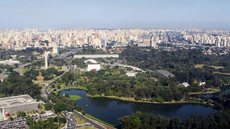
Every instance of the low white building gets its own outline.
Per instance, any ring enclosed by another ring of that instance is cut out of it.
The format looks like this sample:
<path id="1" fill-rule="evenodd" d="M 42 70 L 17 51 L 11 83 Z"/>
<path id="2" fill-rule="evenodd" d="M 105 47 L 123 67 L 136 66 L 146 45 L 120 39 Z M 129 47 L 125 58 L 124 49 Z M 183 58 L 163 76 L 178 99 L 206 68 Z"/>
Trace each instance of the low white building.
<path id="1" fill-rule="evenodd" d="M 91 58 L 89 59 L 98 58 L 119 58 L 119 55 L 117 54 L 89 54 L 87 55 L 74 55 L 74 58 Z"/>
<path id="2" fill-rule="evenodd" d="M 138 73 L 139 72 L 128 72 L 127 71 L 126 76 L 131 77 L 135 77 Z"/>
<path id="3" fill-rule="evenodd" d="M 4 73 L 1 73 L 0 76 L 0 81 L 3 82 L 5 78 L 6 79 L 8 76 L 8 75 Z"/>
<path id="4" fill-rule="evenodd" d="M 101 69 L 101 65 L 99 64 L 88 64 L 87 67 L 87 71 L 99 71 Z"/>
<path id="5" fill-rule="evenodd" d="M 199 82 L 199 86 L 205 86 L 206 84 L 206 82 Z"/>
<path id="6" fill-rule="evenodd" d="M 186 82 L 181 83 L 181 85 L 185 87 L 191 86 L 190 85 L 190 84 Z"/>
<path id="7" fill-rule="evenodd" d="M 0 61 L 0 64 L 7 65 L 11 65 L 20 64 L 20 61 L 16 60 L 8 59 L 10 60 L 4 60 Z"/>

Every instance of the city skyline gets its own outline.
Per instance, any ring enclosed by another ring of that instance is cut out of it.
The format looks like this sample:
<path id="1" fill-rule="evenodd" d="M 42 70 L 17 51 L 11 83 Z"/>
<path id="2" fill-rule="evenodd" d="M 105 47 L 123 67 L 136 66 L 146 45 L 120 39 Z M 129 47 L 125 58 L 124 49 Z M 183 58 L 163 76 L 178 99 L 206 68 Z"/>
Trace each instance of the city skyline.
<path id="1" fill-rule="evenodd" d="M 90 0 L 66 0 L 68 1 L 60 0 L 51 0 L 47 1 L 43 0 L 38 1 L 20 0 L 10 0 L 6 1 L 0 1 L 0 14 L 1 18 L 0 23 L 0 29 L 34 28 L 195 28 L 193 27 L 212 29 L 230 29 L 230 19 L 227 14 L 230 14 L 230 10 L 228 7 L 230 1 L 224 0 L 219 1 L 217 0 L 195 0 L 191 1 L 185 0 L 145 0 L 145 2 L 137 0 L 113 0 L 109 1 L 105 0 L 96 0 L 98 1 Z"/>

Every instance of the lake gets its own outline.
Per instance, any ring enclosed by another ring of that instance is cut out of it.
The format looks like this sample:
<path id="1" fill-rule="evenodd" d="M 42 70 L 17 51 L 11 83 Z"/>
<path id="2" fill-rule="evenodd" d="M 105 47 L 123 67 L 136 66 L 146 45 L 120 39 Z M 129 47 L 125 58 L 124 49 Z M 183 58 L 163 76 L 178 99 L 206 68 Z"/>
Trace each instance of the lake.
<path id="1" fill-rule="evenodd" d="M 182 119 L 187 119 L 190 115 L 194 114 L 198 114 L 203 116 L 207 116 L 208 114 L 216 112 L 216 110 L 212 107 L 200 104 L 156 104 L 144 103 L 130 102 L 119 100 L 112 99 L 108 98 L 95 98 L 89 97 L 86 95 L 86 91 L 80 90 L 65 90 L 60 93 L 64 94 L 75 95 L 79 95 L 83 98 L 75 102 L 77 105 L 82 107 L 86 113 L 93 115 L 93 116 L 106 122 L 115 125 L 119 125 L 119 118 L 126 115 L 129 115 L 138 111 L 140 111 L 144 113 L 149 113 L 157 115 L 161 115 L 166 116 L 171 118 L 174 117 L 178 117 Z"/>

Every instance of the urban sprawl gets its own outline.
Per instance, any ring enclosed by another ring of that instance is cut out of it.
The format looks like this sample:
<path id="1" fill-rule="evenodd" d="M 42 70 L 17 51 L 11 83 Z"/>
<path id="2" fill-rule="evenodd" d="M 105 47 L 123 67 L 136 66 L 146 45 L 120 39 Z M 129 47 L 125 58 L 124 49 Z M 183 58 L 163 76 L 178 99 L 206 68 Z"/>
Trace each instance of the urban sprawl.
<path id="1" fill-rule="evenodd" d="M 60 48 L 69 47 L 92 47 L 101 49 L 125 47 L 129 45 L 135 45 L 141 47 L 152 47 L 158 49 L 162 49 L 170 51 L 178 49 L 190 49 L 199 48 L 203 49 L 205 54 L 212 54 L 216 53 L 216 50 L 220 49 L 222 50 L 220 54 L 226 54 L 229 52 L 230 42 L 230 31 L 212 30 L 205 30 L 197 29 L 185 30 L 179 29 L 175 30 L 171 29 L 64 29 L 50 30 L 28 29 L 24 29 L 22 30 L 4 30 L 0 31 L 0 48 L 5 49 L 17 50 L 21 50 L 31 48 L 42 48 L 47 47 L 56 49 Z"/>

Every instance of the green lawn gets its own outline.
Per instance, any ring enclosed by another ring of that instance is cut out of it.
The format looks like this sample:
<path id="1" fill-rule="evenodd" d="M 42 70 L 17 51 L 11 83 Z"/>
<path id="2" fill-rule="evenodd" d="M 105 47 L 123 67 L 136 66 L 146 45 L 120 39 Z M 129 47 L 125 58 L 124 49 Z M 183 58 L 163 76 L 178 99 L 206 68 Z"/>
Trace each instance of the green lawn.
<path id="1" fill-rule="evenodd" d="M 203 68 L 204 66 L 204 64 L 197 64 L 193 67 L 198 68 Z"/>
<path id="2" fill-rule="evenodd" d="M 87 126 L 85 127 L 81 127 L 78 129 L 97 129 L 95 127 Z"/>
<path id="3" fill-rule="evenodd" d="M 115 126 L 111 124 L 97 118 L 89 114 L 84 115 L 89 118 L 104 124 L 108 126 L 114 127 Z"/>
<path id="4" fill-rule="evenodd" d="M 88 123 L 86 121 L 82 119 L 77 115 L 75 115 L 75 118 L 77 122 L 77 124 L 83 124 Z"/>
<path id="5" fill-rule="evenodd" d="M 223 66 L 209 66 L 212 68 L 216 69 L 216 70 L 224 68 Z"/>
<path id="6" fill-rule="evenodd" d="M 76 101 L 82 98 L 81 96 L 77 95 L 69 95 L 69 96 L 71 100 Z"/>
<path id="7" fill-rule="evenodd" d="M 208 66 L 216 70 L 224 68 L 223 66 L 219 66 L 215 65 L 217 66 L 213 65 L 209 65 L 201 64 L 197 64 L 193 67 L 198 68 L 203 68 L 204 66 Z"/>

